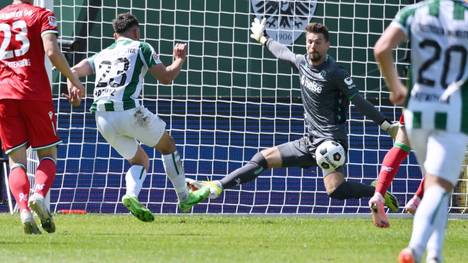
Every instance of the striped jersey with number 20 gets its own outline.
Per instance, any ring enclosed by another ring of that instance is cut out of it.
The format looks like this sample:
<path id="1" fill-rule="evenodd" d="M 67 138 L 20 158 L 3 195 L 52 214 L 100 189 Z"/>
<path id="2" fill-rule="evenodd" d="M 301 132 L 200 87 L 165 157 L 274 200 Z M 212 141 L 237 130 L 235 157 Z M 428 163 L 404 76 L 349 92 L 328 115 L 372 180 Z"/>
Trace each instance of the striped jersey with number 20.
<path id="1" fill-rule="evenodd" d="M 468 52 L 468 5 L 465 1 L 453 0 L 429 0 L 403 8 L 397 15 L 392 24 L 404 31 L 411 44 L 411 69 L 409 79 L 410 94 L 407 109 L 413 113 L 413 120 L 410 126 L 414 128 L 432 129 L 468 133 L 468 68 L 467 64 Z"/>

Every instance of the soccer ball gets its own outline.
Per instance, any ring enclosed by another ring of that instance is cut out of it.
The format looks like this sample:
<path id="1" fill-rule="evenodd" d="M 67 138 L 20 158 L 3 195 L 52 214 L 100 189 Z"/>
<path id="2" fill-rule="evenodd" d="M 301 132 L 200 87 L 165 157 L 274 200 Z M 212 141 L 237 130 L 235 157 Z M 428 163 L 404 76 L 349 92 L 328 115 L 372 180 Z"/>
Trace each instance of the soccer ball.
<path id="1" fill-rule="evenodd" d="M 320 144 L 316 150 L 315 154 L 317 163 L 321 168 L 326 170 L 331 169 L 336 169 L 344 165 L 346 159 L 346 155 L 344 149 L 341 144 L 334 141 L 329 140 Z"/>

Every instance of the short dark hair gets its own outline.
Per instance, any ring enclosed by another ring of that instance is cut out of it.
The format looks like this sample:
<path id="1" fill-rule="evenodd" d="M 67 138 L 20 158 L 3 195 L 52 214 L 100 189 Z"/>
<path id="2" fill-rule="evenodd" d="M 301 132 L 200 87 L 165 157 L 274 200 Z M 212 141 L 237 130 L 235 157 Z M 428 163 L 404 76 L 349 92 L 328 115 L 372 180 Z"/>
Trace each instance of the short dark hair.
<path id="1" fill-rule="evenodd" d="M 112 21 L 114 32 L 119 34 L 124 33 L 131 28 L 135 26 L 139 26 L 139 24 L 138 20 L 135 16 L 130 13 L 126 13 L 118 14 L 116 18 Z"/>
<path id="2" fill-rule="evenodd" d="M 326 41 L 329 41 L 329 35 L 328 28 L 324 25 L 320 23 L 311 23 L 306 26 L 305 31 L 309 33 L 322 33 Z"/>

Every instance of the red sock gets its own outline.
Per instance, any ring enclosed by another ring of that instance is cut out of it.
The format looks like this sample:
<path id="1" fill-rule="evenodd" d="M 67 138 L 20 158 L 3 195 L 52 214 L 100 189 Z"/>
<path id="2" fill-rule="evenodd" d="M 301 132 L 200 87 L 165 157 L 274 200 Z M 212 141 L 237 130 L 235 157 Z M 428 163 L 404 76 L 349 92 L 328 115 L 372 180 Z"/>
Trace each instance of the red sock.
<path id="1" fill-rule="evenodd" d="M 55 162 L 51 159 L 47 158 L 43 158 L 40 162 L 36 170 L 35 177 L 35 193 L 37 193 L 45 197 L 49 190 L 55 178 L 56 172 L 56 166 Z"/>
<path id="2" fill-rule="evenodd" d="M 381 193 L 383 197 L 398 171 L 400 167 L 401 162 L 408 156 L 409 148 L 408 151 L 400 147 L 393 146 L 391 150 L 385 155 L 379 175 L 379 176 L 375 191 Z"/>
<path id="3" fill-rule="evenodd" d="M 10 189 L 13 195 L 20 210 L 25 209 L 29 210 L 28 203 L 28 199 L 30 188 L 30 184 L 25 170 L 23 166 L 19 166 L 14 168 L 10 171 L 9 178 L 9 183 Z"/>
<path id="4" fill-rule="evenodd" d="M 417 190 L 415 194 L 417 196 L 418 196 L 421 200 L 424 194 L 424 189 L 425 177 L 423 177 Z"/>

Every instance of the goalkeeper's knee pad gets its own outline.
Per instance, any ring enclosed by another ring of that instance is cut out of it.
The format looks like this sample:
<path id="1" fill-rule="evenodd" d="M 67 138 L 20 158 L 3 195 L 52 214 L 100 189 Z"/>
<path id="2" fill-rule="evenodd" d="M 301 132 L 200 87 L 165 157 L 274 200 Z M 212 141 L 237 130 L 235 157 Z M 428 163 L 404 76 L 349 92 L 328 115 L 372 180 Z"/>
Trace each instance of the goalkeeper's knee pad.
<path id="1" fill-rule="evenodd" d="M 267 169 L 268 167 L 268 162 L 260 151 L 253 156 L 249 162 L 257 166 L 259 166 L 263 168 L 263 169 Z"/>
<path id="2" fill-rule="evenodd" d="M 348 184 L 347 186 L 346 181 L 345 181 L 339 185 L 334 191 L 328 194 L 329 197 L 335 199 L 342 200 L 346 199 L 347 195 L 347 191 L 349 190 Z"/>

